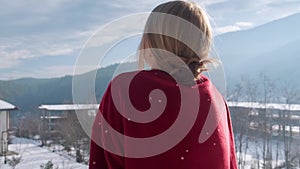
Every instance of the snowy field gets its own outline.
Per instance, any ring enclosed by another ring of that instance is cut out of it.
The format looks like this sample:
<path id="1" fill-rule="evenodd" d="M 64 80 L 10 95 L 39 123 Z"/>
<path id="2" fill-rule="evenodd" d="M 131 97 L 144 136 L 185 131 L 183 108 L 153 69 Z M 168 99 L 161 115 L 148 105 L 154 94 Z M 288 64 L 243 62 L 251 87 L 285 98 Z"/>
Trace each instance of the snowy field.
<path id="1" fill-rule="evenodd" d="M 15 169 L 41 169 L 41 165 L 45 165 L 47 162 L 52 161 L 53 165 L 53 169 L 87 169 L 89 166 L 82 164 L 76 162 L 74 157 L 70 156 L 67 152 L 63 151 L 53 151 L 53 149 L 58 150 L 62 148 L 61 146 L 52 146 L 51 148 L 47 147 L 39 147 L 40 143 L 41 142 L 28 139 L 20 138 L 12 138 L 12 144 L 9 145 L 9 151 L 17 153 L 19 155 L 11 155 L 6 158 L 11 159 L 14 157 L 21 157 L 20 163 L 16 165 Z M 249 141 L 247 146 L 243 141 L 243 153 L 241 157 L 237 152 L 237 158 L 243 158 L 239 160 L 245 161 L 244 165 L 244 169 L 258 168 L 257 165 L 258 161 L 261 165 L 263 163 L 262 159 L 257 160 L 257 155 L 262 156 L 262 142 L 257 142 Z M 272 164 L 273 162 L 273 167 L 276 166 L 275 158 L 278 158 L 277 164 L 284 162 L 283 146 L 282 142 L 273 141 L 272 144 L 273 149 L 272 153 L 273 159 Z M 4 164 L 4 157 L 0 157 L 0 169 L 11 169 L 14 168 L 7 164 Z M 292 149 L 295 151 L 299 151 L 298 145 Z M 278 145 L 279 150 L 277 153 L 275 149 L 276 149 Z M 245 147 L 248 147 L 246 151 Z"/>
<path id="2" fill-rule="evenodd" d="M 263 168 L 263 154 L 264 150 L 263 145 L 263 139 L 261 138 L 253 138 L 248 140 L 245 138 L 243 138 L 242 143 L 242 145 L 240 145 L 240 141 L 235 140 L 237 156 L 237 160 L 242 162 L 242 163 L 239 168 L 246 169 L 258 169 L 258 162 L 259 164 L 259 168 Z M 274 139 L 269 141 L 269 146 L 267 146 L 267 142 L 266 145 L 266 152 L 264 153 L 267 153 L 267 147 L 268 147 L 271 153 L 269 162 L 272 164 L 272 168 L 275 168 L 275 166 L 282 166 L 285 161 L 284 148 L 284 142 L 273 138 Z M 299 153 L 300 151 L 300 140 L 298 139 L 294 139 L 292 145 L 291 143 L 291 148 L 290 152 L 294 155 Z M 291 169 L 300 169 L 299 166 L 300 166 L 298 160 L 300 159 L 298 155 L 294 160 L 297 160 L 293 162 L 298 166 L 291 167 Z M 283 167 L 281 168 L 277 168 L 280 169 L 286 169 Z M 295 138 L 299 138 L 298 134 Z M 240 152 L 240 149 L 242 153 L 238 153 Z M 240 135 L 236 135 L 237 137 Z"/>
<path id="3" fill-rule="evenodd" d="M 50 148 L 44 147 L 39 147 L 39 142 L 27 139 L 21 138 L 13 138 L 12 141 L 12 145 L 11 143 L 8 147 L 9 151 L 16 152 L 18 155 L 11 155 L 6 158 L 10 159 L 14 156 L 15 157 L 21 157 L 21 159 L 20 163 L 16 165 L 15 169 L 41 169 L 40 165 L 45 165 L 47 162 L 52 161 L 54 169 L 86 169 L 89 167 L 86 165 L 77 163 L 74 158 L 70 157 L 66 152 L 54 152 L 49 149 Z M 5 164 L 4 163 L 4 157 L 0 157 L 0 169 L 12 169 L 11 165 Z"/>

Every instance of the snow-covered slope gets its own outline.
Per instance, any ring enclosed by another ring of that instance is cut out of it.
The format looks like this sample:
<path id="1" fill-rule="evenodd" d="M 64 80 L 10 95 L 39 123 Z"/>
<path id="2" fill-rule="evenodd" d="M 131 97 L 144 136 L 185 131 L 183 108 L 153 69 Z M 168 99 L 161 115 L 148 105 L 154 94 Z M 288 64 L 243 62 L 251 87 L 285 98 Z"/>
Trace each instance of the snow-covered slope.
<path id="1" fill-rule="evenodd" d="M 74 158 L 70 158 L 66 153 L 61 152 L 59 153 L 50 151 L 50 150 L 44 147 L 44 148 L 38 146 L 38 142 L 32 140 L 20 138 L 14 138 L 9 146 L 9 151 L 12 151 L 18 153 L 18 157 L 22 156 L 21 157 L 21 162 L 17 165 L 16 165 L 15 169 L 41 169 L 40 165 L 45 165 L 48 161 L 52 161 L 53 165 L 54 163 L 54 168 L 63 169 L 87 169 L 88 167 L 87 165 L 76 163 Z M 3 164 L 4 160 L 4 157 L 0 157 L 0 169 L 11 169 L 12 167 L 7 164 Z M 9 156 L 6 158 L 11 159 L 12 157 L 13 156 Z"/>

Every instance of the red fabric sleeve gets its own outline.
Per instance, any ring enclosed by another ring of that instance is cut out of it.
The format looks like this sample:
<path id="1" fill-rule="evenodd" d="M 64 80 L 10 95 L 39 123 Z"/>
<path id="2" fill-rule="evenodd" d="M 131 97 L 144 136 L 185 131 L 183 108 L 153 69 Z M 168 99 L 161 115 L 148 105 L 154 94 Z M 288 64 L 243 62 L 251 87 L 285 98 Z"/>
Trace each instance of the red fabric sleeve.
<path id="1" fill-rule="evenodd" d="M 113 115 L 118 112 L 117 111 L 113 104 L 110 89 L 111 91 L 111 84 L 109 84 L 109 86 L 106 91 L 104 95 L 100 104 L 99 110 L 94 121 L 94 123 L 92 129 L 92 137 L 90 147 L 90 153 L 89 168 L 92 169 L 123 169 L 124 167 L 124 158 L 106 151 L 100 145 L 99 147 L 100 142 L 104 140 L 103 138 L 106 137 L 112 137 L 110 138 L 105 138 L 105 140 L 113 140 L 114 147 L 115 147 L 124 148 L 122 147 L 124 146 L 119 144 L 117 139 L 111 138 L 114 136 L 110 135 L 105 135 L 105 130 L 102 125 L 101 116 L 102 114 L 109 124 L 113 124 L 114 127 L 118 128 L 119 132 L 122 130 L 122 119 L 116 119 L 117 117 Z"/>
<path id="2" fill-rule="evenodd" d="M 231 120 L 230 111 L 226 102 L 224 103 L 226 103 L 227 113 L 227 117 L 228 127 L 230 135 L 230 150 L 231 148 L 230 153 L 230 169 L 238 169 L 236 156 L 235 149 L 234 137 L 233 132 Z"/>

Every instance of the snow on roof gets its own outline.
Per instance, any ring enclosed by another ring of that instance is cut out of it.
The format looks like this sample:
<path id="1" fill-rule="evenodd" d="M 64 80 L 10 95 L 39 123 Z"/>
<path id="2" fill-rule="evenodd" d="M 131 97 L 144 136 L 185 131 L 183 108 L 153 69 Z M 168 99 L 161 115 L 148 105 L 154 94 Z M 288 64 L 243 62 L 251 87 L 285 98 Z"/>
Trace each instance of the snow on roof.
<path id="1" fill-rule="evenodd" d="M 272 109 L 285 110 L 296 111 L 300 111 L 300 105 L 298 104 L 291 104 L 273 103 L 267 103 L 267 104 L 256 102 L 229 102 L 227 103 L 229 107 L 239 107 L 248 108 L 265 109 L 263 108 Z"/>
<path id="2" fill-rule="evenodd" d="M 13 110 L 17 109 L 17 107 L 5 101 L 1 100 L 0 101 L 0 110 Z"/>
<path id="3" fill-rule="evenodd" d="M 99 104 L 58 104 L 56 105 L 43 105 L 39 106 L 39 109 L 42 109 L 52 111 L 63 111 L 80 110 L 97 110 L 99 106 Z"/>
<path id="4" fill-rule="evenodd" d="M 43 117 L 45 116 L 40 116 L 41 119 L 45 118 L 46 119 L 62 119 L 66 117 L 60 116 L 47 116 Z"/>
<path id="5" fill-rule="evenodd" d="M 229 102 L 227 103 L 229 107 L 239 107 L 248 108 L 265 109 L 263 108 L 272 109 L 285 110 L 296 111 L 300 111 L 300 105 L 298 104 L 290 104 L 290 108 L 289 109 L 289 104 L 275 103 L 267 103 L 267 104 L 256 102 Z M 42 109 L 52 111 L 61 111 L 80 110 L 97 110 L 99 106 L 99 104 L 58 104 L 56 105 L 43 105 L 39 106 L 39 109 Z M 0 103 L 0 110 L 1 108 L 1 101 Z"/>

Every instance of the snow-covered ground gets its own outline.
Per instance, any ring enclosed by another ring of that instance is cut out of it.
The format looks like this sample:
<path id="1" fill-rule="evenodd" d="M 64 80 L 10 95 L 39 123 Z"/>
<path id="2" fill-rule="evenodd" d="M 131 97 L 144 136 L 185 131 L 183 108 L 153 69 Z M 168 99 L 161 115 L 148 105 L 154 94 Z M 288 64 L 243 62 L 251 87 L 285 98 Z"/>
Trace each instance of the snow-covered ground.
<path id="1" fill-rule="evenodd" d="M 263 166 L 263 150 L 264 152 L 263 145 L 263 139 L 261 138 L 250 138 L 247 142 L 246 138 L 243 138 L 241 146 L 239 140 L 235 140 L 237 154 L 236 153 L 237 159 L 238 160 L 245 162 L 240 166 L 244 166 L 243 169 L 259 168 L 258 167 L 258 162 L 261 169 Z M 275 140 L 275 138 L 273 138 L 269 143 L 269 147 L 271 154 L 271 159 L 270 161 L 273 167 L 282 165 L 285 161 L 284 148 L 284 142 L 281 140 Z M 296 153 L 300 151 L 300 140 L 298 140 L 294 139 L 291 145 L 291 154 L 295 155 Z M 294 169 L 300 169 L 298 164 L 298 166 L 293 168 Z M 242 151 L 241 155 L 239 152 L 241 147 Z M 267 144 L 266 146 L 266 154 L 267 152 Z M 236 134 L 237 138 L 240 135 Z M 297 161 L 299 157 L 296 157 Z M 299 138 L 298 135 L 297 138 Z"/>
<path id="2" fill-rule="evenodd" d="M 45 165 L 47 162 L 52 161 L 54 169 L 87 169 L 88 167 L 87 165 L 76 163 L 74 157 L 70 156 L 66 151 L 57 151 L 63 148 L 61 146 L 57 145 L 50 148 L 46 147 L 39 147 L 40 143 L 41 142 L 28 139 L 20 138 L 12 138 L 12 144 L 9 145 L 9 151 L 17 153 L 19 155 L 11 155 L 6 158 L 10 159 L 14 156 L 17 157 L 21 157 L 21 162 L 17 165 L 16 165 L 15 169 L 41 169 L 40 165 Z M 243 142 L 242 159 L 245 159 L 244 169 L 257 168 L 257 164 L 259 161 L 261 168 L 263 162 L 261 158 L 262 156 L 262 140 L 257 140 L 259 142 L 249 141 L 247 146 L 245 139 Z M 273 158 L 272 162 L 273 167 L 284 162 L 283 143 L 272 140 L 271 144 L 273 148 L 272 154 Z M 4 157 L 0 157 L 0 169 L 13 169 L 8 164 L 4 165 Z M 299 143 L 295 143 L 293 149 L 295 151 L 299 151 L 300 148 L 298 147 Z M 239 153 L 237 153 L 237 158 L 240 158 Z M 277 145 L 279 150 L 277 155 Z M 276 165 L 276 155 L 278 160 Z M 248 147 L 246 151 L 245 153 L 245 147 Z M 258 155 L 260 158 L 258 162 Z M 236 142 L 237 146 L 240 145 Z M 54 149 L 57 150 L 53 152 Z"/>
<path id="3" fill-rule="evenodd" d="M 41 169 L 40 165 L 44 165 L 51 160 L 54 165 L 53 168 L 64 169 L 87 169 L 88 167 L 87 165 L 81 164 L 76 162 L 74 158 L 68 156 L 66 152 L 54 152 L 49 149 L 50 148 L 44 147 L 39 147 L 39 142 L 27 139 L 21 138 L 13 138 L 12 141 L 12 145 L 11 143 L 8 147 L 9 151 L 15 152 L 19 155 L 13 155 L 6 157 L 10 160 L 13 156 L 17 157 L 21 157 L 21 162 L 17 165 L 16 165 L 15 169 Z M 11 165 L 5 164 L 4 163 L 4 157 L 0 157 L 0 169 L 12 169 Z"/>

